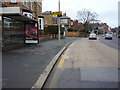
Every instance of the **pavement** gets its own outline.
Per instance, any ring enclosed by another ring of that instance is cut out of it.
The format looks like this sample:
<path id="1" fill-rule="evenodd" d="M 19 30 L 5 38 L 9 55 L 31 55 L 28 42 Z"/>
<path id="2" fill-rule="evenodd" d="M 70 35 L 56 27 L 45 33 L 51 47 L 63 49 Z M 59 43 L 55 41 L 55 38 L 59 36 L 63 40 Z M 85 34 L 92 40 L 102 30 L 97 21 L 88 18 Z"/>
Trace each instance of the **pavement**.
<path id="1" fill-rule="evenodd" d="M 118 50 L 100 42 L 100 40 L 88 40 L 87 38 L 83 38 L 73 43 L 70 46 L 64 53 L 61 57 L 50 75 L 43 88 L 43 89 L 46 88 L 118 88 Z"/>
<path id="2" fill-rule="evenodd" d="M 2 53 L 2 85 L 3 88 L 31 88 L 35 83 L 40 75 L 51 61 L 52 59 L 65 45 L 66 44 L 74 41 L 79 39 L 81 38 L 72 38 L 66 37 L 65 39 L 61 39 L 60 43 L 60 47 L 58 47 L 58 40 L 52 40 L 41 42 L 37 45 L 27 45 L 24 47 L 17 49 L 11 51 L 5 52 Z"/>

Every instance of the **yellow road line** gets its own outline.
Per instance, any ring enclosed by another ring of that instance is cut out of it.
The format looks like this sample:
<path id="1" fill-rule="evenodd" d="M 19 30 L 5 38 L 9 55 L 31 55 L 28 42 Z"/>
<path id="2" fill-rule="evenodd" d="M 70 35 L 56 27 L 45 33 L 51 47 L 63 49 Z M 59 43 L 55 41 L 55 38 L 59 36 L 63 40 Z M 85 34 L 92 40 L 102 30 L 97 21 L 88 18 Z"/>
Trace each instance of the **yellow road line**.
<path id="1" fill-rule="evenodd" d="M 66 50 L 69 51 L 69 48 Z"/>
<path id="2" fill-rule="evenodd" d="M 58 65 L 58 68 L 62 68 L 66 55 L 67 54 L 64 54 L 61 59 Z"/>

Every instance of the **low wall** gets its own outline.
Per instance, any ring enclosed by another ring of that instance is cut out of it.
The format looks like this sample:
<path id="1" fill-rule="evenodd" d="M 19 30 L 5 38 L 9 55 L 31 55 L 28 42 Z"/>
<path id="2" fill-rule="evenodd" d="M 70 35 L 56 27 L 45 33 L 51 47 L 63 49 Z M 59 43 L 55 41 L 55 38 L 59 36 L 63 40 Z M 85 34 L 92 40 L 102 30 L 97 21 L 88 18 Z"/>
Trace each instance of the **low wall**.
<path id="1" fill-rule="evenodd" d="M 69 37 L 80 37 L 80 32 L 66 32 L 66 36 Z"/>
<path id="2" fill-rule="evenodd" d="M 58 35 L 40 35 L 39 38 L 40 41 L 44 41 L 49 40 L 58 39 Z M 64 38 L 61 34 L 61 39 Z"/>

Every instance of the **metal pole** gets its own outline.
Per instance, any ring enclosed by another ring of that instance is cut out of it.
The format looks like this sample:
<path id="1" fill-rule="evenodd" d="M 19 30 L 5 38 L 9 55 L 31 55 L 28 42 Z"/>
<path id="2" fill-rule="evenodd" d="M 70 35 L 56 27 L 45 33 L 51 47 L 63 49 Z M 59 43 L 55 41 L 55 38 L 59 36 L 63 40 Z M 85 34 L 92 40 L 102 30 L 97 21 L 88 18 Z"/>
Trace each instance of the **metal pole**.
<path id="1" fill-rule="evenodd" d="M 60 17 L 58 17 L 58 46 L 60 46 Z M 58 7 L 60 13 L 60 0 L 59 0 L 58 5 L 59 3 Z"/>

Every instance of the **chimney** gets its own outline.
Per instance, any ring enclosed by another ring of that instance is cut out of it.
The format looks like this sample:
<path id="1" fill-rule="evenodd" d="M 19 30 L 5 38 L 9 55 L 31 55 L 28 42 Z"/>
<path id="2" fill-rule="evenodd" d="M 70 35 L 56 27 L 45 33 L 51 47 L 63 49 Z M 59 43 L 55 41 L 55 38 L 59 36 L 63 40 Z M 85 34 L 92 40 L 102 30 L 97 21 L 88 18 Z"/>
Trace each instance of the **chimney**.
<path id="1" fill-rule="evenodd" d="M 62 15 L 66 16 L 66 12 Z"/>

